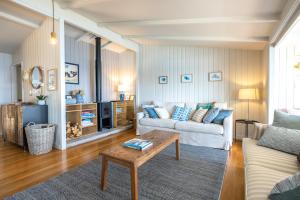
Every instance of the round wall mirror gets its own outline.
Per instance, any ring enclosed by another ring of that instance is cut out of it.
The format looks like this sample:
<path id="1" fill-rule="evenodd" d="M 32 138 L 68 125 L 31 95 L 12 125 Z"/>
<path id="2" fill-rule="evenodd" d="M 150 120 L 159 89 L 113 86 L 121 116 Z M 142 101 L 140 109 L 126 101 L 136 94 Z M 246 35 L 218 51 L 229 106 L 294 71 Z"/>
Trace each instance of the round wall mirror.
<path id="1" fill-rule="evenodd" d="M 42 86 L 43 80 L 43 72 L 40 66 L 34 66 L 31 71 L 30 76 L 30 80 L 31 84 L 34 89 L 38 89 Z"/>

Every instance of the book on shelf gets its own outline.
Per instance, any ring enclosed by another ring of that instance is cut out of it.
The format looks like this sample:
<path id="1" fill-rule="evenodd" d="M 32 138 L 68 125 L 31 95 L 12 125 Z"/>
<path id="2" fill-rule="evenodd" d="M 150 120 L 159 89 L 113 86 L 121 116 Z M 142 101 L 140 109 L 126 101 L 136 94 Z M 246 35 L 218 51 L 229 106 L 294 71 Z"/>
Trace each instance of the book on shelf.
<path id="1" fill-rule="evenodd" d="M 153 145 L 152 141 L 146 140 L 135 138 L 133 139 L 132 139 L 123 143 L 124 148 L 125 147 L 132 148 L 138 150 L 142 150 L 140 151 L 147 149 Z"/>

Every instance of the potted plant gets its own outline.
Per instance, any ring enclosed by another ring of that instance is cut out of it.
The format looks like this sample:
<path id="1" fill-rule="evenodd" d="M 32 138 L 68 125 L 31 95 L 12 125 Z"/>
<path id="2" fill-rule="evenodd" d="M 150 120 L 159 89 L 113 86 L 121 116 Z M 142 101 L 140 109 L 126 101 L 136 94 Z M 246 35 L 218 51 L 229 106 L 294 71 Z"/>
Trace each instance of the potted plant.
<path id="1" fill-rule="evenodd" d="M 82 103 L 84 103 L 84 97 L 83 99 L 84 93 L 84 91 L 79 89 L 75 90 L 73 90 L 72 93 L 72 97 L 73 95 L 76 99 L 76 102 L 77 104 Z"/>
<path id="2" fill-rule="evenodd" d="M 47 96 L 43 95 L 39 95 L 37 96 L 36 97 L 38 106 L 39 105 L 46 105 L 46 100 Z"/>

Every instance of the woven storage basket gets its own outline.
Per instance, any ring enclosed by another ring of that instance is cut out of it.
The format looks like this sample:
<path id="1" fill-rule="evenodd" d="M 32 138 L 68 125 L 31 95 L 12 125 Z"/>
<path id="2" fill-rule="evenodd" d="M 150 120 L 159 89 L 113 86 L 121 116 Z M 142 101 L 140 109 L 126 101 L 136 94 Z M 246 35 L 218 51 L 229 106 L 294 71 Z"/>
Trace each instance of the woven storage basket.
<path id="1" fill-rule="evenodd" d="M 38 155 L 50 152 L 52 149 L 54 141 L 55 127 L 55 125 L 51 124 L 39 124 L 35 125 L 29 125 L 25 127 L 25 129 L 28 145 L 29 151 L 31 154 Z"/>

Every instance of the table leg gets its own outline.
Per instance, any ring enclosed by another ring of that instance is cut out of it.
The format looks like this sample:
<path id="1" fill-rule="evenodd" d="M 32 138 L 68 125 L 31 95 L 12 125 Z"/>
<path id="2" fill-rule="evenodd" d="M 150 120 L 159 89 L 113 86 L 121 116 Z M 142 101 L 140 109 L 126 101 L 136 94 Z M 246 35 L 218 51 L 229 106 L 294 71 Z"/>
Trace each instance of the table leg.
<path id="1" fill-rule="evenodd" d="M 176 159 L 179 160 L 180 158 L 180 146 L 179 139 L 177 139 L 176 142 Z"/>
<path id="2" fill-rule="evenodd" d="M 131 174 L 131 192 L 132 200 L 138 200 L 138 175 L 137 166 L 133 164 L 132 164 L 130 168 Z"/>
<path id="3" fill-rule="evenodd" d="M 101 180 L 101 189 L 104 190 L 106 189 L 107 183 L 108 167 L 108 161 L 106 157 L 104 156 L 102 156 L 102 165 Z"/>

